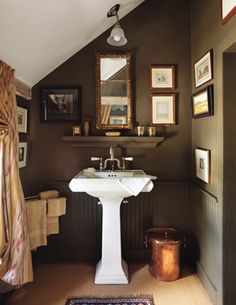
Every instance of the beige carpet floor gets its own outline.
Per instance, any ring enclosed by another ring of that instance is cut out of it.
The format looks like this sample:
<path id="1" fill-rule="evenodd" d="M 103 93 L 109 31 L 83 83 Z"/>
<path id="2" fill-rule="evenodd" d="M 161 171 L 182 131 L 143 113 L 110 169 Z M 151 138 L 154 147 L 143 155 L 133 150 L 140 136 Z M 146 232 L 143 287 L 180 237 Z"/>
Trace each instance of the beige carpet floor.
<path id="1" fill-rule="evenodd" d="M 171 282 L 161 282 L 156 280 L 149 274 L 147 265 L 129 264 L 129 271 L 130 283 L 127 285 L 94 285 L 94 278 L 95 266 L 87 263 L 68 263 L 66 264 L 40 264 L 34 267 L 34 282 L 26 285 L 22 288 L 15 291 L 8 301 L 6 305 L 65 305 L 67 298 L 73 296 L 113 296 L 117 297 L 122 296 L 135 296 L 143 294 L 152 294 L 153 296 L 155 305 L 213 305 L 196 274 L 184 275 L 178 280 Z"/>

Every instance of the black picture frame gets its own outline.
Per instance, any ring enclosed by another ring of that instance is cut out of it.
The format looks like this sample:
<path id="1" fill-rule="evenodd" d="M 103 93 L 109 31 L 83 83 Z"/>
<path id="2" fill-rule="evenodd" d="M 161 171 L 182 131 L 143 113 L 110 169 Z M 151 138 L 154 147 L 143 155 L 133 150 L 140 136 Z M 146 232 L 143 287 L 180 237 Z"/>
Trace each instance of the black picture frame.
<path id="1" fill-rule="evenodd" d="M 210 85 L 192 95 L 192 116 L 194 119 L 203 117 L 210 116 L 214 115 L 214 94 L 213 85 Z"/>
<path id="2" fill-rule="evenodd" d="M 27 149 L 28 143 L 26 142 L 19 142 L 19 146 L 18 149 L 19 153 L 18 158 L 19 162 L 18 165 L 19 163 L 19 168 L 26 167 L 27 163 Z"/>
<path id="3" fill-rule="evenodd" d="M 40 88 L 40 122 L 69 122 L 80 123 L 82 116 L 82 91 L 80 86 L 46 86 Z"/>

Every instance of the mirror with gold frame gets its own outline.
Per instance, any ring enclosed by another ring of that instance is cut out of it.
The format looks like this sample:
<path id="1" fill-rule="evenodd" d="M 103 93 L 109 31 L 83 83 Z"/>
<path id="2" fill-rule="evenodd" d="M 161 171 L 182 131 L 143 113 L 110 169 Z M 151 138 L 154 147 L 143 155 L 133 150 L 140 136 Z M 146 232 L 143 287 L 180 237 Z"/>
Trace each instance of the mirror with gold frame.
<path id="1" fill-rule="evenodd" d="M 131 68 L 131 53 L 119 54 L 109 53 L 111 54 L 106 54 L 96 53 L 96 110 L 97 112 L 96 129 L 132 129 L 132 91 Z"/>

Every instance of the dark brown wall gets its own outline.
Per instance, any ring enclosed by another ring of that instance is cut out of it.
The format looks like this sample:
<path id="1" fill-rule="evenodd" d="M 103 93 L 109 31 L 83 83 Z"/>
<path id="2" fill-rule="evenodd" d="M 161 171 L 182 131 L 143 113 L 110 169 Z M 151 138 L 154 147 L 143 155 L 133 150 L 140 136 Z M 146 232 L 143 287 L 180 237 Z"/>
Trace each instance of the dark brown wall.
<path id="1" fill-rule="evenodd" d="M 138 203 L 132 215 L 132 205 L 129 205 L 132 228 L 123 226 L 122 241 L 126 251 L 144 249 L 143 238 L 144 230 L 154 225 L 171 226 L 177 226 L 181 228 L 189 228 L 189 207 L 186 195 L 186 188 L 178 185 L 179 181 L 188 180 L 190 173 L 191 127 L 190 86 L 190 5 L 188 0 L 167 1 L 148 0 L 123 19 L 121 23 L 125 31 L 128 41 L 127 46 L 117 49 L 107 45 L 106 40 L 111 31 L 106 32 L 68 60 L 36 85 L 33 89 L 33 97 L 31 111 L 31 127 L 32 149 L 29 182 L 35 182 L 34 186 L 28 188 L 30 194 L 47 187 L 56 187 L 68 196 L 67 214 L 61 219 L 62 229 L 60 235 L 51 237 L 47 249 L 60 250 L 69 253 L 66 249 L 72 249 L 78 252 L 95 253 L 99 250 L 98 243 L 88 244 L 83 236 L 94 234 L 94 226 L 89 226 L 95 219 L 100 227 L 100 215 L 96 204 L 97 200 L 93 199 L 87 206 L 88 198 L 80 194 L 72 194 L 65 186 L 71 178 L 83 168 L 94 165 L 90 160 L 91 156 L 107 156 L 109 152 L 107 148 L 73 148 L 67 142 L 63 142 L 61 137 L 72 133 L 72 124 L 64 123 L 40 123 L 39 112 L 39 92 L 40 86 L 51 85 L 78 85 L 82 86 L 83 110 L 83 117 L 89 117 L 93 119 L 93 134 L 103 134 L 104 131 L 95 130 L 95 52 L 107 52 L 130 51 L 133 56 L 133 86 L 135 115 L 135 122 L 148 125 L 150 120 L 149 83 L 149 68 L 151 64 L 175 64 L 177 71 L 177 89 L 173 91 L 178 94 L 178 103 L 177 107 L 178 125 L 164 128 L 159 128 L 158 133 L 166 137 L 165 142 L 159 147 L 155 149 L 127 149 L 126 154 L 134 157 L 133 168 L 141 168 L 148 173 L 157 175 L 158 179 L 168 181 L 158 194 L 158 182 L 155 187 L 157 191 L 141 196 L 146 198 L 140 204 L 140 199 L 132 198 L 131 202 Z M 176 179 L 177 187 L 167 183 Z M 137 241 L 139 232 L 143 235 Z M 84 241 L 78 239 L 79 235 Z M 168 196 L 163 195 L 167 192 Z"/>
<path id="2" fill-rule="evenodd" d="M 124 47 L 118 49 L 107 45 L 106 39 L 110 32 L 109 30 L 76 54 L 37 84 L 33 89 L 33 99 L 31 112 L 32 138 L 33 143 L 32 150 L 32 156 L 31 179 L 64 180 L 70 179 L 82 168 L 94 165 L 90 161 L 90 156 L 108 156 L 108 149 L 71 148 L 68 143 L 62 142 L 61 137 L 72 133 L 72 124 L 63 123 L 59 124 L 39 123 L 39 87 L 43 85 L 78 85 L 82 86 L 83 106 L 83 117 L 90 117 L 94 120 L 93 129 L 93 134 L 100 133 L 95 129 L 95 52 L 120 51 L 131 51 L 133 56 L 133 84 L 136 116 L 135 121 L 146 125 L 150 124 L 149 79 L 149 65 L 154 64 L 175 64 L 177 68 L 178 87 L 175 91 L 178 95 L 178 124 L 172 127 L 160 128 L 158 132 L 166 136 L 170 136 L 160 148 L 153 150 L 139 150 L 129 149 L 127 153 L 134 156 L 134 167 L 143 169 L 150 173 L 155 174 L 161 179 L 183 180 L 189 178 L 190 126 L 190 105 L 189 98 L 190 88 L 189 67 L 190 59 L 189 4 L 188 0 L 174 1 L 161 1 L 149 0 L 136 9 L 121 21 L 129 43 Z"/>

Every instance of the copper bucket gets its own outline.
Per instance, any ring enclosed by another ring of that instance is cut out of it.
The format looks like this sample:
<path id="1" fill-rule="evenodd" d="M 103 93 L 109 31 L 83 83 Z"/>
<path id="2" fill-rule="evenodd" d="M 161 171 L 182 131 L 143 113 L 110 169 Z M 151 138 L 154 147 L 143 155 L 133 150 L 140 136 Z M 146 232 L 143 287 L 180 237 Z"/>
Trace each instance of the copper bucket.
<path id="1" fill-rule="evenodd" d="M 149 264 L 149 270 L 150 274 L 158 280 L 165 281 L 173 281 L 179 278 L 180 274 L 180 246 L 182 242 L 181 231 L 177 229 L 173 228 L 153 228 L 146 231 L 146 245 L 150 244 L 152 248 L 151 257 Z"/>

